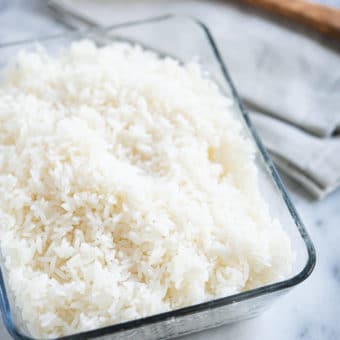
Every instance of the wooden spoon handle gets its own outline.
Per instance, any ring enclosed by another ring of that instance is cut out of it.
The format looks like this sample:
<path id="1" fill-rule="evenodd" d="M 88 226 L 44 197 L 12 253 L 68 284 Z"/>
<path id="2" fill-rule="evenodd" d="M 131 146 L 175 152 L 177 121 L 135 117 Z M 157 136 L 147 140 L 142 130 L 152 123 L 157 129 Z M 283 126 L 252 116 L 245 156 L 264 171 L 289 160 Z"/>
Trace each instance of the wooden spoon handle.
<path id="1" fill-rule="evenodd" d="M 320 32 L 331 36 L 340 39 L 340 10 L 322 5 L 303 0 L 241 0 L 244 2 L 264 9 L 295 20 L 303 23 L 311 27 Z"/>

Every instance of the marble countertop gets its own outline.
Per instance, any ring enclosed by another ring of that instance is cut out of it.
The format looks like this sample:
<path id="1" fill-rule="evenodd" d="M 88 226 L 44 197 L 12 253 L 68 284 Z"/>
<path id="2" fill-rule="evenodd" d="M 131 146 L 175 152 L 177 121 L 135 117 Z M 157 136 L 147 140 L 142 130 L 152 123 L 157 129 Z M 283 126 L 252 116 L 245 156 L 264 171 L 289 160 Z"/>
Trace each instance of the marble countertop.
<path id="1" fill-rule="evenodd" d="M 339 190 L 320 202 L 310 200 L 304 192 L 293 182 L 284 178 L 293 200 L 314 242 L 318 256 L 317 265 L 311 277 L 306 281 L 278 300 L 271 308 L 258 318 L 183 337 L 182 340 L 202 340 L 206 339 L 215 340 L 220 339 L 251 340 L 296 340 L 300 339 L 315 340 L 335 340 L 340 339 L 340 249 L 339 245 L 340 237 L 340 194 Z M 0 43 L 61 32 L 67 29 L 51 16 L 44 0 L 0 0 Z M 6 340 L 11 339 L 0 321 L 0 340 Z M 340 0 L 327 0 L 322 2 L 340 7 Z"/>

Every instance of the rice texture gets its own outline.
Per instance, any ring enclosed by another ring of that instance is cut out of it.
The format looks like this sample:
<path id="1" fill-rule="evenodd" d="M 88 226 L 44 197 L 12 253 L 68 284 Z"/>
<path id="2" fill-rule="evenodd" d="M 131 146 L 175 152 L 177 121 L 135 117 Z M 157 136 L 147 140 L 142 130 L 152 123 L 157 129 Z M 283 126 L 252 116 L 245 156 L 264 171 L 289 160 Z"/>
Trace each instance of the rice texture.
<path id="1" fill-rule="evenodd" d="M 43 49 L 19 53 L 14 65 L 8 67 L 0 92 L 0 242 L 11 291 L 24 321 L 32 335 L 49 338 L 70 334 L 155 314 L 244 291 L 283 279 L 290 273 L 293 259 L 289 239 L 277 220 L 272 217 L 259 191 L 254 147 L 248 137 L 243 135 L 241 123 L 235 117 L 234 102 L 223 95 L 217 86 L 195 61 L 182 66 L 178 61 L 158 56 L 137 46 L 119 43 L 99 48 L 91 41 L 84 40 L 75 43 L 56 57 L 49 56 Z"/>

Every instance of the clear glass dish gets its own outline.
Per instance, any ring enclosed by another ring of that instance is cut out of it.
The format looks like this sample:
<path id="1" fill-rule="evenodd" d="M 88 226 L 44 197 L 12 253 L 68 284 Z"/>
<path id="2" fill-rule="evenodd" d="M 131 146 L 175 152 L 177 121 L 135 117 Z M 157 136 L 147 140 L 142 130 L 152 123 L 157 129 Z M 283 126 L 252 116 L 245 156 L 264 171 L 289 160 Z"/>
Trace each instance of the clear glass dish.
<path id="1" fill-rule="evenodd" d="M 100 46 L 116 40 L 134 42 L 155 50 L 162 55 L 172 56 L 184 62 L 189 61 L 196 57 L 203 66 L 217 82 L 227 97 L 232 98 L 234 102 L 236 115 L 243 123 L 245 133 L 253 140 L 257 150 L 256 162 L 259 170 L 259 183 L 262 194 L 270 206 L 271 214 L 278 218 L 290 237 L 296 258 L 291 277 L 286 280 L 234 295 L 144 318 L 126 322 L 69 336 L 61 339 L 87 339 L 91 338 L 106 339 L 166 339 L 254 317 L 268 307 L 275 299 L 306 279 L 311 273 L 315 265 L 316 259 L 315 249 L 282 183 L 278 174 L 254 129 L 248 116 L 241 103 L 214 41 L 207 27 L 198 21 L 188 17 L 170 15 L 163 17 L 150 19 L 119 25 L 104 29 L 99 29 L 82 32 L 74 31 L 58 36 L 46 37 L 33 41 L 26 41 L 0 45 L 0 70 L 22 49 L 28 50 L 36 48 L 36 42 L 43 46 L 52 54 L 67 46 L 73 41 L 86 37 L 94 39 Z M 4 322 L 10 334 L 16 339 L 34 339 L 28 332 L 20 317 L 20 313 L 15 306 L 11 292 L 7 284 L 7 275 L 2 261 L 0 261 L 1 270 L 0 275 L 0 305 Z"/>

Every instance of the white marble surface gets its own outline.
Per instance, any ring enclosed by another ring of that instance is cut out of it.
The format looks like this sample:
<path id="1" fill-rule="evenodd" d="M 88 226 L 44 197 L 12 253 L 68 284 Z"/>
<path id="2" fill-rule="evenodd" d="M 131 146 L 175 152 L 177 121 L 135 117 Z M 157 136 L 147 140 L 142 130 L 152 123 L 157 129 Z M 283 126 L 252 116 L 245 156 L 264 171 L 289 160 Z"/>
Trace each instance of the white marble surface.
<path id="1" fill-rule="evenodd" d="M 224 339 L 247 340 L 251 339 L 272 340 L 296 340 L 300 339 L 315 340 L 340 340 L 340 224 L 340 190 L 320 202 L 311 201 L 293 182 L 285 180 L 300 214 L 316 246 L 318 258 L 316 269 L 309 279 L 276 302 L 271 308 L 261 316 L 255 319 L 203 332 L 182 338 L 184 340 L 203 340 L 208 338 L 211 340 Z M 0 43 L 60 32 L 67 29 L 50 17 L 45 0 L 0 0 Z M 0 340 L 6 340 L 11 339 L 0 322 Z M 340 7 L 340 0 L 328 0 L 322 2 Z"/>

